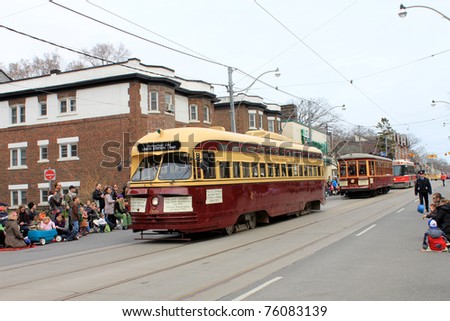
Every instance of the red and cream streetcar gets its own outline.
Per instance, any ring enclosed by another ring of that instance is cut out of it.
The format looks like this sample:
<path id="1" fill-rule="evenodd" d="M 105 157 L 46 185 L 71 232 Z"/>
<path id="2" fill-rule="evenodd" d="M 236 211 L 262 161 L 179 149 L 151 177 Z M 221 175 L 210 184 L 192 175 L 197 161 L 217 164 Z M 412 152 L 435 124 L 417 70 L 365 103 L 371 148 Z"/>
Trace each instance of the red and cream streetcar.
<path id="1" fill-rule="evenodd" d="M 163 233 L 174 232 L 184 234 L 216 230 L 221 230 L 228 235 L 239 229 L 254 228 L 258 222 L 268 222 L 270 217 L 285 215 L 299 215 L 312 209 L 320 209 L 320 204 L 324 204 L 324 174 L 322 153 L 318 149 L 294 143 L 284 136 L 263 131 L 254 131 L 243 134 L 227 132 L 220 128 L 195 128 L 190 127 L 155 131 L 141 138 L 132 148 L 130 188 L 129 192 L 133 231 L 140 232 L 151 230 Z"/>
<path id="2" fill-rule="evenodd" d="M 417 177 L 415 167 L 413 162 L 405 160 L 393 160 L 393 176 L 394 174 L 393 183 L 393 188 L 406 188 L 413 187 L 415 183 Z"/>
<path id="3" fill-rule="evenodd" d="M 390 159 L 374 155 L 361 153 L 345 154 L 338 159 L 339 167 L 339 181 L 341 193 L 349 196 L 358 195 L 368 195 L 373 196 L 379 194 L 384 194 L 388 192 L 393 185 L 393 171 L 392 160 Z"/>

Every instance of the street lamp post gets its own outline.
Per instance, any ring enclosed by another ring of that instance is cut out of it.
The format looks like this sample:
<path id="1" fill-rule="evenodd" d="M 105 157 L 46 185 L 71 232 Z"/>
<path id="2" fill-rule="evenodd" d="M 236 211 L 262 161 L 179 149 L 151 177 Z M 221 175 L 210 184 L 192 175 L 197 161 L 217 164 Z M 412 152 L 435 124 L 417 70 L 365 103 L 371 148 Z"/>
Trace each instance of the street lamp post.
<path id="1" fill-rule="evenodd" d="M 231 67 L 228 67 L 228 85 L 230 104 L 231 131 L 236 133 L 236 124 L 235 113 L 234 100 L 234 96 L 235 90 L 234 92 L 233 87 L 232 72 L 235 70 Z M 268 73 L 275 73 L 275 76 L 278 77 L 282 74 L 279 73 L 279 68 L 274 69 L 276 70 L 271 70 L 264 72 L 254 79 L 254 81 L 248 86 L 244 89 L 237 92 L 241 92 L 249 90 L 256 82 L 259 78 Z"/>
<path id="2" fill-rule="evenodd" d="M 426 6 L 420 5 L 406 6 L 406 7 L 401 4 L 399 14 L 398 12 L 399 17 L 403 18 L 406 17 L 407 13 L 406 9 L 415 8 L 422 8 L 426 9 L 431 10 L 439 14 L 444 18 L 450 21 L 450 18 L 444 14 L 437 10 L 433 8 Z"/>
<path id="3" fill-rule="evenodd" d="M 311 101 L 308 101 L 308 106 L 307 110 L 308 116 L 308 145 L 310 145 L 312 141 L 312 124 L 311 105 Z M 341 105 L 331 107 L 324 112 L 327 113 L 334 109 L 339 108 L 343 109 L 341 110 L 346 110 L 346 108 L 345 104 Z"/>

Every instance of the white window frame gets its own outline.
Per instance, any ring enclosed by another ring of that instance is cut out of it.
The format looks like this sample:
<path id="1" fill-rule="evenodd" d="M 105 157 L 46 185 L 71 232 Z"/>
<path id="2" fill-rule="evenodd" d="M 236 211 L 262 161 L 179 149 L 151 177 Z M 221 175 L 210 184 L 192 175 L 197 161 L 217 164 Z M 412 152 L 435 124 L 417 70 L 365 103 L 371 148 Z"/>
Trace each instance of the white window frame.
<path id="1" fill-rule="evenodd" d="M 268 131 L 271 132 L 275 132 L 275 118 L 273 117 L 268 117 Z"/>
<path id="2" fill-rule="evenodd" d="M 48 115 L 47 102 L 45 101 L 40 101 L 38 102 L 39 106 L 39 111 L 40 117 L 47 117 Z M 45 111 L 45 113 L 42 112 Z"/>
<path id="3" fill-rule="evenodd" d="M 159 95 L 158 91 L 150 91 L 149 94 L 149 101 L 148 112 L 159 112 L 159 103 L 158 99 Z"/>
<path id="4" fill-rule="evenodd" d="M 249 129 L 257 129 L 256 126 L 257 125 L 256 122 L 256 111 L 252 110 L 250 110 L 248 111 L 249 115 Z"/>
<path id="5" fill-rule="evenodd" d="M 48 205 L 48 195 L 51 189 L 50 185 L 47 181 L 47 183 L 38 183 L 39 195 L 39 204 L 40 206 L 44 206 Z M 47 194 L 47 196 L 44 195 L 45 191 Z"/>
<path id="6" fill-rule="evenodd" d="M 189 118 L 191 122 L 197 122 L 199 121 L 198 112 L 198 105 L 194 104 L 190 104 L 189 107 Z"/>
<path id="7" fill-rule="evenodd" d="M 28 203 L 27 200 L 28 194 L 27 196 L 28 184 L 18 184 L 16 185 L 9 185 L 8 187 L 10 194 L 10 208 L 13 209 L 17 208 L 19 205 Z"/>
<path id="8" fill-rule="evenodd" d="M 68 98 L 63 98 L 59 99 L 59 111 L 61 115 L 71 114 L 76 113 L 76 98 L 74 97 L 66 97 Z M 62 106 L 64 102 L 65 104 L 65 109 L 63 112 Z"/>
<path id="9" fill-rule="evenodd" d="M 258 117 L 259 123 L 259 127 L 258 127 L 259 129 L 263 129 L 263 112 L 259 111 L 258 112 Z"/>
<path id="10" fill-rule="evenodd" d="M 210 107 L 206 105 L 207 106 L 203 106 L 203 121 L 206 123 L 210 123 Z"/>
<path id="11" fill-rule="evenodd" d="M 21 142 L 17 143 L 12 143 L 8 144 L 8 148 L 10 152 L 10 165 L 9 170 L 22 169 L 26 169 L 28 168 L 26 164 L 26 151 L 28 144 L 27 142 Z"/>
<path id="12" fill-rule="evenodd" d="M 175 110 L 175 107 L 173 103 L 173 95 L 170 93 L 165 93 L 165 112 L 172 114 L 174 114 Z"/>
<path id="13" fill-rule="evenodd" d="M 56 161 L 66 161 L 79 160 L 78 151 L 79 151 L 78 147 L 79 137 L 69 137 L 67 138 L 61 138 L 57 139 L 57 142 L 59 146 L 59 157 Z M 67 155 L 63 157 L 63 151 L 64 147 L 66 149 Z"/>
<path id="14" fill-rule="evenodd" d="M 10 108 L 11 112 L 10 117 L 11 124 L 15 125 L 18 124 L 22 124 L 26 122 L 26 112 L 25 105 L 23 104 L 14 104 L 16 105 L 11 105 Z"/>
<path id="15" fill-rule="evenodd" d="M 49 140 L 40 140 L 36 143 L 39 147 L 39 158 L 38 163 L 44 163 L 49 162 L 48 155 L 48 150 Z M 46 150 L 47 157 L 44 158 L 44 150 Z"/>

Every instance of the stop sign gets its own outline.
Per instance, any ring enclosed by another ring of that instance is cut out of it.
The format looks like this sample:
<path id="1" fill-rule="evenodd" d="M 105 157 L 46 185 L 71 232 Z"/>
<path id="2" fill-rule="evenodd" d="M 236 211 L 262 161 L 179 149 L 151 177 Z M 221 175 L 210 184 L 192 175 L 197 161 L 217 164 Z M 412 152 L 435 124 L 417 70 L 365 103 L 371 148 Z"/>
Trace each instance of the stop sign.
<path id="1" fill-rule="evenodd" d="M 48 169 L 44 171 L 44 176 L 45 180 L 51 181 L 55 179 L 56 177 L 56 173 L 54 169 Z"/>

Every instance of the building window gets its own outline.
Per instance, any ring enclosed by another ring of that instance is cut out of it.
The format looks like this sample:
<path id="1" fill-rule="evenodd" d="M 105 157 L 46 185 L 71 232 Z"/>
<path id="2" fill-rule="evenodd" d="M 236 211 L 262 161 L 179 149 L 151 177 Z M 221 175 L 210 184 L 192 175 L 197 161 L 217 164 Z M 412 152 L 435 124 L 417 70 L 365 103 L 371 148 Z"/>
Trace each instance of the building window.
<path id="1" fill-rule="evenodd" d="M 256 113 L 253 111 L 249 111 L 249 128 L 252 129 L 256 129 Z"/>
<path id="2" fill-rule="evenodd" d="M 76 100 L 74 97 L 71 97 L 67 98 L 63 98 L 59 100 L 60 108 L 60 112 L 61 114 L 72 113 L 76 112 Z"/>
<path id="3" fill-rule="evenodd" d="M 263 114 L 262 112 L 258 112 L 259 124 L 259 129 L 263 129 Z"/>
<path id="4" fill-rule="evenodd" d="M 8 144 L 8 147 L 10 151 L 10 168 L 8 169 L 25 169 L 27 168 L 26 161 L 26 153 L 27 145 L 26 141 L 21 143 L 16 143 Z"/>
<path id="5" fill-rule="evenodd" d="M 210 111 L 209 106 L 203 106 L 203 121 L 209 123 L 210 123 Z"/>
<path id="6" fill-rule="evenodd" d="M 153 112 L 155 111 L 159 111 L 158 100 L 158 92 L 156 91 L 151 91 L 150 94 L 150 99 L 149 110 L 147 110 Z"/>
<path id="7" fill-rule="evenodd" d="M 79 160 L 78 153 L 78 144 L 79 138 L 77 137 L 71 137 L 69 138 L 61 138 L 57 140 L 57 142 L 59 146 L 59 157 L 58 161 L 77 160 Z"/>
<path id="8" fill-rule="evenodd" d="M 41 118 L 43 116 L 47 116 L 47 105 L 46 101 L 41 101 L 39 102 L 40 110 L 40 114 Z"/>
<path id="9" fill-rule="evenodd" d="M 191 104 L 189 108 L 189 113 L 190 121 L 198 121 L 198 106 L 194 104 Z"/>
<path id="10" fill-rule="evenodd" d="M 49 161 L 48 156 L 48 149 L 49 141 L 47 140 L 41 140 L 37 143 L 39 147 L 39 161 L 37 162 L 47 162 Z"/>
<path id="11" fill-rule="evenodd" d="M 11 106 L 11 124 L 25 123 L 25 105 L 19 105 L 21 104 L 17 105 Z"/>
<path id="12" fill-rule="evenodd" d="M 24 184 L 20 185 L 9 185 L 10 195 L 11 200 L 10 205 L 11 208 L 15 208 L 22 204 L 27 204 L 27 192 L 28 186 L 27 184 Z"/>
<path id="13" fill-rule="evenodd" d="M 275 132 L 275 120 L 272 118 L 268 118 L 268 131 L 271 132 Z"/>
<path id="14" fill-rule="evenodd" d="M 166 93 L 165 96 L 165 111 L 170 113 L 174 113 L 173 97 L 172 94 L 168 93 Z"/>

